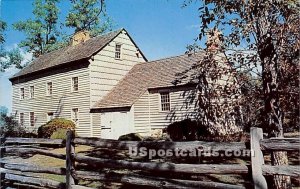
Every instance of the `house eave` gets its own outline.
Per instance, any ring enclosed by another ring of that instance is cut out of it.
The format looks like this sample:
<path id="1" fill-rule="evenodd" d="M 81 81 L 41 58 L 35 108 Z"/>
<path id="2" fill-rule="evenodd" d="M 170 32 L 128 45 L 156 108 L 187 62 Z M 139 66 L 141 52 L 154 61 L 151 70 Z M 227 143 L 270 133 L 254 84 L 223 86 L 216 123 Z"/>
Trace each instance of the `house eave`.
<path id="1" fill-rule="evenodd" d="M 74 66 L 75 67 L 79 67 L 75 69 L 80 69 L 80 68 L 88 66 L 89 62 L 90 57 L 86 58 L 84 58 L 77 60 L 60 64 L 55 66 L 53 66 L 43 69 L 33 72 L 29 73 L 22 75 L 24 74 L 17 76 L 13 76 L 9 78 L 9 81 L 13 84 L 15 84 L 15 81 L 20 81 L 24 80 L 29 81 L 34 79 L 30 79 L 30 77 L 37 76 L 35 75 L 42 74 L 48 72 L 52 70 L 58 70 L 65 67 L 70 67 L 70 65 Z M 83 62 L 81 61 L 86 61 L 86 63 L 82 64 L 73 64 L 76 62 Z M 22 83 L 21 81 L 20 83 Z"/>
<path id="2" fill-rule="evenodd" d="M 186 89 L 195 89 L 197 85 L 196 83 L 189 83 L 185 84 L 175 85 L 170 86 L 172 85 L 169 86 L 155 87 L 148 88 L 149 93 L 150 92 L 153 92 L 163 90 L 170 90 L 179 89 L 177 90 Z"/>
<path id="3" fill-rule="evenodd" d="M 92 108 L 90 109 L 90 113 L 98 113 L 113 112 L 120 112 L 124 111 L 128 112 L 127 111 L 129 112 L 131 108 L 131 106 L 126 106 L 122 107 L 110 107 L 96 108 L 98 107 Z"/>

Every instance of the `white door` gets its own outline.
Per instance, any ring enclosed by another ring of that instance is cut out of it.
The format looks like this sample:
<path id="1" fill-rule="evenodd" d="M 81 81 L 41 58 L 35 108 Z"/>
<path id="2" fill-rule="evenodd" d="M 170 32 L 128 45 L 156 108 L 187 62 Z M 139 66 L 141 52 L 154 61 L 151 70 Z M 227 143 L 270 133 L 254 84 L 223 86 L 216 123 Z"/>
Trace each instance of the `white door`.
<path id="1" fill-rule="evenodd" d="M 113 137 L 111 127 L 111 117 L 112 117 L 110 113 L 102 113 L 101 116 L 101 138 L 108 139 L 113 139 Z"/>
<path id="2" fill-rule="evenodd" d="M 130 120 L 129 112 L 112 112 L 110 113 L 106 113 L 102 114 L 101 119 L 101 138 L 110 139 L 117 139 L 122 135 L 130 133 L 134 132 L 133 131 L 133 126 Z"/>
<path id="3" fill-rule="evenodd" d="M 121 135 L 128 134 L 131 132 L 129 122 L 128 112 L 116 112 L 113 117 L 112 128 L 113 135 L 115 139 L 118 139 Z"/>

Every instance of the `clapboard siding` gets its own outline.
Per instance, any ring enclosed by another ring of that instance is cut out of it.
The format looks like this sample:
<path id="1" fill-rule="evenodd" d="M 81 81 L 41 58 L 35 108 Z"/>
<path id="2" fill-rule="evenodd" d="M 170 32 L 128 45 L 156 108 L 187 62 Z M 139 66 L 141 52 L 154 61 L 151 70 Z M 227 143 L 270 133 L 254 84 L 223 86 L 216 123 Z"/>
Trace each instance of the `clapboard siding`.
<path id="1" fill-rule="evenodd" d="M 149 97 L 149 93 L 147 90 L 134 104 L 134 123 L 135 131 L 140 134 L 146 136 L 144 135 L 149 135 L 149 134 L 151 130 L 150 123 L 150 116 Z"/>
<path id="2" fill-rule="evenodd" d="M 138 58 L 136 54 L 137 48 L 127 35 L 125 31 L 123 31 L 111 42 L 97 54 L 93 58 L 90 62 L 89 68 L 90 72 L 90 107 L 93 107 L 93 105 L 108 93 L 128 72 L 134 65 L 141 62 L 145 62 L 141 55 Z M 91 116 L 91 124 L 93 136 L 97 137 L 101 137 L 101 114 L 95 113 Z M 115 59 L 115 44 L 117 43 L 122 44 L 122 55 L 120 60 Z"/>
<path id="3" fill-rule="evenodd" d="M 150 92 L 146 91 L 134 104 L 134 120 L 135 130 L 142 135 L 149 135 L 151 132 L 151 130 L 158 129 L 163 129 L 171 123 L 175 121 L 179 121 L 188 118 L 188 117 L 193 118 L 191 115 L 195 112 L 194 109 L 194 104 L 188 104 L 185 97 L 183 94 L 192 89 L 186 88 L 181 88 L 180 90 L 176 89 L 177 90 L 170 90 L 170 96 L 171 112 L 164 112 L 160 111 L 160 95 L 159 91 L 155 92 Z"/>
<path id="4" fill-rule="evenodd" d="M 151 129 L 160 129 L 164 128 L 174 121 L 179 121 L 190 117 L 191 118 L 189 115 L 194 113 L 194 105 L 188 104 L 185 97 L 183 95 L 185 91 L 190 89 L 185 89 L 187 90 L 171 91 L 170 92 L 170 99 L 171 111 L 169 112 L 162 112 L 160 109 L 160 93 L 149 93 L 150 109 Z"/>
<path id="5" fill-rule="evenodd" d="M 93 57 L 94 61 L 90 61 L 91 63 L 89 67 L 90 71 L 91 101 L 91 106 L 92 106 L 112 89 L 126 74 L 136 63 L 145 62 L 142 56 L 137 57 L 136 52 L 137 52 L 137 48 L 132 42 L 124 30 L 111 42 L 97 54 Z M 122 55 L 120 60 L 115 59 L 115 46 L 116 42 L 122 44 Z"/>
<path id="6" fill-rule="evenodd" d="M 90 59 L 85 66 L 77 66 L 73 68 L 63 69 L 53 69 L 47 73 L 39 74 L 33 74 L 25 80 L 13 83 L 13 97 L 12 95 L 13 107 L 12 111 L 19 121 L 19 113 L 24 113 L 24 126 L 30 130 L 36 130 L 41 125 L 46 123 L 47 117 L 47 113 L 53 112 L 55 117 L 62 117 L 67 119 L 71 119 L 72 108 L 79 108 L 79 124 L 77 130 L 78 136 L 88 136 L 101 137 L 101 114 L 97 113 L 90 113 L 90 108 L 116 85 L 135 64 L 146 61 L 141 54 L 137 56 L 137 48 L 124 30 L 119 35 L 112 40 L 108 45 Z M 79 77 L 79 92 L 71 92 L 72 77 Z M 120 60 L 115 59 L 115 43 L 122 44 L 122 55 Z M 46 95 L 46 82 L 52 82 L 53 88 L 53 93 L 50 97 Z M 30 127 L 29 112 L 35 112 L 35 127 Z M 34 99 L 29 99 L 30 86 L 34 86 L 35 94 Z M 25 99 L 20 101 L 20 88 L 25 88 Z M 81 65 L 81 61 L 75 62 Z"/>
<path id="7" fill-rule="evenodd" d="M 89 69 L 86 67 L 65 72 L 53 74 L 46 74 L 46 76 L 25 82 L 16 84 L 13 85 L 13 108 L 12 110 L 18 120 L 19 120 L 19 113 L 24 113 L 25 123 L 25 127 L 29 130 L 37 130 L 37 128 L 47 122 L 47 113 L 52 112 L 54 113 L 54 117 L 62 117 L 67 119 L 71 119 L 71 113 L 73 108 L 79 108 L 79 123 L 76 129 L 79 136 L 91 136 L 90 125 L 90 100 Z M 72 86 L 72 77 L 78 77 L 79 85 L 79 92 L 72 92 L 71 88 Z M 46 96 L 46 82 L 52 82 L 52 96 Z M 30 126 L 29 112 L 34 112 L 35 116 L 35 127 Z M 20 88 L 25 88 L 25 100 L 20 100 Z M 30 99 L 29 96 L 30 90 L 30 86 L 34 86 L 34 98 Z"/>

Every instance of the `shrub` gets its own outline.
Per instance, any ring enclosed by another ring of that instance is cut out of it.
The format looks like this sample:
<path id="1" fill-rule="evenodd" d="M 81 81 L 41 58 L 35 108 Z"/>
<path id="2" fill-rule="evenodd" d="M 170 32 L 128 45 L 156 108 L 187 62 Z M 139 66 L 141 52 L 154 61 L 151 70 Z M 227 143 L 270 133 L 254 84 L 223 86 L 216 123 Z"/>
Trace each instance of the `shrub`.
<path id="1" fill-rule="evenodd" d="M 173 141 L 180 141 L 185 140 L 189 141 L 196 140 L 200 130 L 200 128 L 197 123 L 196 121 L 192 121 L 191 119 L 185 119 L 185 120 L 177 122 L 175 122 L 167 126 L 166 130 L 168 134 Z"/>
<path id="2" fill-rule="evenodd" d="M 50 137 L 52 139 L 66 139 L 66 134 L 68 130 L 69 129 L 62 129 L 60 128 L 58 129 L 54 132 L 53 133 Z"/>
<path id="3" fill-rule="evenodd" d="M 120 136 L 118 140 L 121 141 L 142 141 L 143 139 L 143 138 L 140 134 L 134 133 L 131 133 L 127 134 Z"/>
<path id="4" fill-rule="evenodd" d="M 40 126 L 38 129 L 38 137 L 43 138 L 50 138 L 53 133 L 59 129 L 64 129 L 69 130 L 67 129 L 75 130 L 76 125 L 70 120 L 69 120 L 62 118 L 55 118 L 48 122 L 44 125 Z"/>
<path id="5" fill-rule="evenodd" d="M 0 124 L 0 135 L 4 137 L 25 137 L 27 133 L 26 132 L 24 128 L 25 127 L 21 127 L 16 120 L 15 117 L 11 116 L 7 116 L 6 114 L 2 113 L 0 115 L 1 126 Z"/>
<path id="6" fill-rule="evenodd" d="M 61 139 L 65 140 L 66 138 L 67 131 L 70 129 L 64 129 L 60 128 L 58 129 L 54 132 L 53 133 L 50 137 L 52 139 Z M 75 132 L 75 137 L 79 137 L 78 136 Z"/>

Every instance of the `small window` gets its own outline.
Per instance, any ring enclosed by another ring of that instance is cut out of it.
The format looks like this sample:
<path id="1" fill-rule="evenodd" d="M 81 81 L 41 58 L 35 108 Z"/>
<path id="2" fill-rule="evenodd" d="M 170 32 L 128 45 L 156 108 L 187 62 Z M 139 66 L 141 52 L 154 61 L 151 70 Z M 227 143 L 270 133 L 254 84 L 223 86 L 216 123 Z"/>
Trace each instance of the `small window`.
<path id="1" fill-rule="evenodd" d="M 20 88 L 20 98 L 22 101 L 25 97 L 25 92 L 24 88 Z"/>
<path id="2" fill-rule="evenodd" d="M 77 125 L 78 125 L 78 108 L 73 108 L 72 111 L 72 118 L 71 118 L 73 122 Z"/>
<path id="3" fill-rule="evenodd" d="M 53 118 L 53 114 L 54 116 L 53 112 L 49 112 L 48 114 L 47 112 L 47 122 L 52 120 Z"/>
<path id="4" fill-rule="evenodd" d="M 47 85 L 47 95 L 52 95 L 52 82 L 48 82 Z"/>
<path id="5" fill-rule="evenodd" d="M 34 86 L 30 86 L 30 98 L 34 98 Z"/>
<path id="6" fill-rule="evenodd" d="M 78 77 L 72 77 L 72 89 L 73 93 L 74 91 L 78 91 Z"/>
<path id="7" fill-rule="evenodd" d="M 24 113 L 20 113 L 19 116 L 19 122 L 20 126 L 24 126 Z"/>
<path id="8" fill-rule="evenodd" d="M 121 44 L 116 44 L 115 49 L 115 58 L 117 59 L 121 59 Z"/>
<path id="9" fill-rule="evenodd" d="M 34 127 L 35 125 L 35 119 L 34 112 L 30 112 L 30 126 Z"/>
<path id="10" fill-rule="evenodd" d="M 163 92 L 165 93 L 160 93 L 161 101 L 161 111 L 170 111 L 170 97 L 169 92 Z"/>

